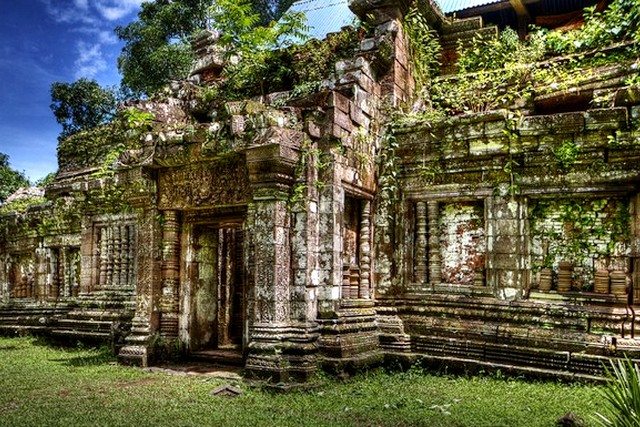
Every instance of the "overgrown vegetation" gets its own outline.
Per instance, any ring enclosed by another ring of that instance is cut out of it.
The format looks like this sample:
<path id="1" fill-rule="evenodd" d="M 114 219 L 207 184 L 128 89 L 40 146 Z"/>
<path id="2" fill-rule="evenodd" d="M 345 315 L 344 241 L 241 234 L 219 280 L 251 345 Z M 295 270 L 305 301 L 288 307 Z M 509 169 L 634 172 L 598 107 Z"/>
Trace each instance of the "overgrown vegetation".
<path id="1" fill-rule="evenodd" d="M 412 72 L 416 83 L 416 87 L 419 91 L 424 88 L 436 73 L 440 64 L 441 47 L 436 30 L 431 29 L 424 15 L 420 13 L 418 6 L 414 5 L 405 16 L 403 23 L 405 34 L 407 38 L 411 58 Z"/>
<path id="2" fill-rule="evenodd" d="M 111 88 L 103 88 L 96 81 L 83 78 L 71 83 L 54 82 L 51 86 L 51 103 L 50 107 L 57 121 L 63 128 L 58 140 L 61 140 L 79 132 L 89 130 L 111 121 L 116 112 L 117 98 L 116 91 Z"/>
<path id="3" fill-rule="evenodd" d="M 607 405 L 605 414 L 598 413 L 596 419 L 599 425 L 606 427 L 640 427 L 640 368 L 638 364 L 628 359 L 613 362 L 612 360 L 610 369 L 608 370 L 609 380 L 607 387 L 601 391 Z"/>
<path id="4" fill-rule="evenodd" d="M 17 213 L 24 213 L 31 207 L 40 205 L 46 202 L 46 198 L 39 196 L 31 196 L 29 197 L 23 197 L 4 204 L 0 206 L 0 215 L 4 214 Z"/>
<path id="5" fill-rule="evenodd" d="M 213 22 L 214 27 L 221 32 L 219 43 L 226 53 L 228 62 L 224 69 L 223 74 L 226 79 L 225 84 L 228 94 L 247 91 L 249 87 L 257 87 L 262 95 L 271 91 L 270 87 L 281 85 L 289 72 L 289 64 L 280 59 L 281 51 L 306 37 L 305 16 L 298 13 L 287 13 L 277 22 L 273 21 L 265 26 L 260 25 L 261 19 L 260 15 L 253 11 L 251 3 L 247 0 L 218 0 L 210 9 L 210 18 Z"/>
<path id="6" fill-rule="evenodd" d="M 291 0 L 243 0 L 236 2 L 225 0 L 157 0 L 143 3 L 137 20 L 124 27 L 116 27 L 116 34 L 126 44 L 118 60 L 118 66 L 122 76 L 122 86 L 133 96 L 151 95 L 157 92 L 172 80 L 185 79 L 194 59 L 189 40 L 194 34 L 207 28 L 211 25 L 219 29 L 228 29 L 226 23 L 219 27 L 221 15 L 217 12 L 222 10 L 227 12 L 221 17 L 228 23 L 228 18 L 235 19 L 238 27 L 269 28 L 274 26 L 273 22 L 277 21 L 292 2 Z M 237 14 L 242 11 L 242 16 Z"/>
<path id="7" fill-rule="evenodd" d="M 428 98 L 433 108 L 440 109 L 449 114 L 474 113 L 498 109 L 523 106 L 534 92 L 540 93 L 565 89 L 596 76 L 584 70 L 598 66 L 636 61 L 639 53 L 637 46 L 630 46 L 604 53 L 594 51 L 616 43 L 631 42 L 640 42 L 640 4 L 633 0 L 615 0 L 603 11 L 598 11 L 594 8 L 585 8 L 585 24 L 580 28 L 567 31 L 550 31 L 542 29 L 533 29 L 525 43 L 521 41 L 515 31 L 508 28 L 502 31 L 498 37 L 486 38 L 477 35 L 469 45 L 460 44 L 458 48 L 457 75 L 440 78 L 432 87 Z M 568 60 L 560 61 L 551 59 L 561 55 L 575 55 Z"/>
<path id="8" fill-rule="evenodd" d="M 9 164 L 9 156 L 0 152 L 0 204 L 2 204 L 6 199 L 9 196 L 21 187 L 28 187 L 30 184 L 24 174 L 12 168 Z"/>
<path id="9" fill-rule="evenodd" d="M 401 373 L 370 372 L 346 381 L 318 378 L 317 387 L 307 391 L 295 391 L 285 394 L 275 394 L 256 388 L 250 388 L 244 382 L 208 377 L 174 376 L 115 365 L 107 350 L 93 350 L 80 347 L 73 349 L 56 349 L 29 338 L 0 338 L 0 406 L 3 426 L 158 425 L 309 426 L 475 426 L 552 426 L 569 411 L 585 421 L 603 411 L 598 387 L 557 383 L 527 382 L 513 378 L 509 379 L 498 376 L 471 377 L 429 374 L 417 368 Z M 240 387 L 244 394 L 234 399 L 211 396 L 210 392 L 223 383 Z"/>
<path id="10" fill-rule="evenodd" d="M 614 256 L 624 256 L 624 250 L 630 242 L 630 234 L 629 230 L 630 218 L 628 202 L 617 199 L 599 199 L 588 201 L 557 200 L 553 201 L 539 201 L 533 204 L 530 212 L 531 234 L 535 243 L 541 246 L 543 258 L 535 261 L 533 266 L 537 269 L 543 267 L 551 267 L 559 261 L 570 261 L 576 264 L 593 269 L 593 257 L 604 259 Z"/>

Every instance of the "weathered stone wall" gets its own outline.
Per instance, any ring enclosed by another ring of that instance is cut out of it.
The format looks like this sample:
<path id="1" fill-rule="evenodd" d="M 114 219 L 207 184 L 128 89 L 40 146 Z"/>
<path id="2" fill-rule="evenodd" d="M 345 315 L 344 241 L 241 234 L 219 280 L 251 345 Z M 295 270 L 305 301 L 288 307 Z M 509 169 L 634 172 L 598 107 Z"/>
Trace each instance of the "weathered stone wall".
<path id="1" fill-rule="evenodd" d="M 441 206 L 439 230 L 435 232 L 440 235 L 441 261 L 442 283 L 469 285 L 478 284 L 482 286 L 484 279 L 486 245 L 485 241 L 484 208 L 483 204 L 463 203 L 445 204 Z"/>
<path id="2" fill-rule="evenodd" d="M 371 27 L 353 57 L 332 64 L 315 93 L 283 92 L 240 101 L 208 103 L 198 97 L 197 82 L 218 80 L 221 65 L 216 49 L 204 46 L 216 37 L 195 42 L 202 57 L 190 82 L 171 84 L 166 98 L 137 103 L 139 111 L 153 113 L 154 121 L 138 128 L 108 127 L 76 136 L 60 145 L 60 173 L 47 190 L 47 204 L 0 218 L 0 327 L 11 331 L 22 325 L 4 322 L 16 311 L 26 313 L 22 327 L 63 335 L 116 341 L 121 362 L 146 365 L 169 355 L 234 354 L 252 375 L 278 382 L 307 380 L 320 365 L 336 371 L 379 363 L 384 356 L 502 367 L 542 373 L 565 372 L 586 376 L 601 374 L 601 358 L 622 353 L 638 354 L 634 329 L 640 325 L 632 309 L 640 294 L 640 210 L 639 205 L 640 109 L 630 89 L 616 89 L 632 68 L 602 70 L 570 93 L 581 93 L 580 102 L 554 89 L 535 87 L 536 93 L 500 110 L 446 117 L 441 114 L 404 113 L 403 108 L 416 96 L 410 54 L 401 20 L 412 2 L 385 0 L 355 0 L 351 6 Z M 420 2 L 428 23 L 438 31 L 445 50 L 477 33 L 495 34 L 495 28 L 482 28 L 480 20 L 449 22 L 428 1 Z M 438 86 L 457 76 L 444 76 L 431 82 Z M 633 286 L 633 301 L 625 292 Z"/>

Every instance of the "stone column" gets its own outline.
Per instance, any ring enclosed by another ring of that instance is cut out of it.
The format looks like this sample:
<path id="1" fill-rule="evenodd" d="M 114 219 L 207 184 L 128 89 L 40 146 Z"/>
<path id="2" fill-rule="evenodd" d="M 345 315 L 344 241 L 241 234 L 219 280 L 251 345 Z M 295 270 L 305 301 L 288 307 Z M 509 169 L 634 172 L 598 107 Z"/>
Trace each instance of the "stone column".
<path id="1" fill-rule="evenodd" d="M 51 250 L 40 245 L 35 250 L 36 267 L 34 297 L 37 300 L 45 300 L 46 298 L 48 260 Z"/>
<path id="2" fill-rule="evenodd" d="M 487 284 L 492 287 L 495 296 L 501 299 L 519 299 L 523 297 L 524 291 L 528 288 L 530 279 L 529 242 L 527 219 L 527 206 L 526 199 L 521 197 L 495 196 L 487 199 L 485 208 L 487 221 Z"/>
<path id="3" fill-rule="evenodd" d="M 159 212 L 156 206 L 156 184 L 151 174 L 139 168 L 135 173 L 135 178 L 146 191 L 137 192 L 128 198 L 128 202 L 137 210 L 136 224 L 137 236 L 133 239 L 137 242 L 136 263 L 136 281 L 135 298 L 136 306 L 131 331 L 118 355 L 118 359 L 121 363 L 146 366 L 152 361 L 153 353 L 151 338 L 159 329 L 159 297 L 162 280 L 161 269 L 161 251 L 162 231 L 158 220 Z"/>
<path id="4" fill-rule="evenodd" d="M 99 272 L 98 270 L 100 249 L 98 245 L 99 241 L 99 233 L 94 229 L 91 217 L 87 215 L 82 220 L 81 250 L 80 261 L 81 265 L 80 288 L 80 294 L 88 295 L 94 287 L 98 287 L 99 277 Z"/>
<path id="5" fill-rule="evenodd" d="M 9 288 L 8 284 L 9 280 L 9 274 L 10 262 L 9 255 L 5 253 L 0 254 L 0 301 L 4 303 L 8 302 L 9 298 Z"/>
<path id="6" fill-rule="evenodd" d="M 428 255 L 429 281 L 431 285 L 440 284 L 441 282 L 441 264 L 440 243 L 439 220 L 439 203 L 436 201 L 429 201 L 427 204 L 428 232 Z"/>
<path id="7" fill-rule="evenodd" d="M 334 148 L 322 145 L 321 149 L 325 157 L 331 159 L 331 163 L 326 167 L 319 179 L 325 183 L 319 194 L 319 233 L 318 244 L 320 281 L 319 294 L 319 313 L 333 312 L 339 303 L 341 297 L 349 298 L 350 292 L 345 294 L 342 289 L 344 268 L 343 250 L 344 246 L 343 235 L 345 200 L 345 193 L 341 184 L 342 170 L 340 163 L 336 161 L 338 154 L 334 152 Z"/>
<path id="8" fill-rule="evenodd" d="M 250 147 L 247 151 L 247 164 L 253 192 L 253 201 L 248 212 L 248 246 L 251 250 L 249 264 L 252 270 L 248 275 L 249 303 L 253 306 L 248 310 L 253 316 L 250 320 L 246 370 L 251 375 L 277 382 L 307 379 L 315 370 L 315 336 L 311 326 L 291 318 L 291 289 L 292 285 L 291 242 L 291 215 L 288 204 L 289 195 L 295 179 L 295 170 L 300 155 L 298 146 L 281 143 L 267 143 Z"/>
<path id="9" fill-rule="evenodd" d="M 416 231 L 414 257 L 414 281 L 420 284 L 423 284 L 427 282 L 428 267 L 427 262 L 428 237 L 427 232 L 427 207 L 425 202 L 416 202 Z"/>
<path id="10" fill-rule="evenodd" d="M 633 303 L 636 305 L 640 304 L 640 194 L 637 194 L 631 198 L 631 213 L 630 223 L 631 229 L 631 251 L 632 271 Z"/>
<path id="11" fill-rule="evenodd" d="M 178 211 L 164 211 L 164 216 L 162 240 L 162 288 L 160 300 L 160 333 L 163 337 L 170 338 L 178 338 L 179 290 L 180 260 L 180 235 L 179 230 Z"/>
<path id="12" fill-rule="evenodd" d="M 370 281 L 371 263 L 371 246 L 370 242 L 371 230 L 371 202 L 367 200 L 362 202 L 362 208 L 360 230 L 360 280 L 359 297 L 367 299 L 371 297 L 371 285 Z"/>

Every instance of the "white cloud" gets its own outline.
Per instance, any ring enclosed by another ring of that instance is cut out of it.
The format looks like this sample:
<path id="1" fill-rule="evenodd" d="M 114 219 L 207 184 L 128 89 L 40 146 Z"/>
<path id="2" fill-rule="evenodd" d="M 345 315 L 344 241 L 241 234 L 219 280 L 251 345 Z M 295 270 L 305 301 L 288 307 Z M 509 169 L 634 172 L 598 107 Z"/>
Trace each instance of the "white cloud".
<path id="1" fill-rule="evenodd" d="M 113 21 L 117 21 L 136 13 L 144 0 L 39 0 L 45 7 L 48 14 L 59 24 L 69 24 L 69 31 L 83 34 L 82 39 L 76 45 L 78 56 L 74 63 L 75 69 L 75 78 L 87 77 L 92 78 L 109 68 L 103 51 L 107 46 L 117 44 L 118 40 L 113 31 L 115 25 Z"/>
<path id="2" fill-rule="evenodd" d="M 113 31 L 100 31 L 98 34 L 98 38 L 101 44 L 115 44 L 119 41 L 117 37 Z"/>
<path id="3" fill-rule="evenodd" d="M 78 79 L 83 77 L 88 78 L 93 78 L 98 74 L 107 69 L 107 63 L 103 55 L 101 43 L 92 44 L 81 41 L 77 45 L 78 53 L 79 55 L 74 64 L 76 69 L 75 74 L 75 78 Z"/>
<path id="4" fill-rule="evenodd" d="M 145 0 L 98 0 L 94 5 L 96 8 L 104 18 L 110 21 L 118 20 L 136 11 Z"/>
<path id="5" fill-rule="evenodd" d="M 94 26 L 99 24 L 98 20 L 89 14 L 88 7 L 88 0 L 73 0 L 72 4 L 65 1 L 41 0 L 45 6 L 48 14 L 57 22 L 70 24 L 81 23 L 88 24 Z"/>
<path id="6" fill-rule="evenodd" d="M 88 0 L 74 0 L 74 4 L 79 8 L 84 10 L 88 9 Z"/>
<path id="7" fill-rule="evenodd" d="M 97 43 L 105 45 L 112 45 L 118 43 L 118 38 L 113 30 L 106 30 L 94 27 L 85 26 L 81 26 L 71 30 L 72 32 L 79 33 L 89 36 L 95 39 Z"/>

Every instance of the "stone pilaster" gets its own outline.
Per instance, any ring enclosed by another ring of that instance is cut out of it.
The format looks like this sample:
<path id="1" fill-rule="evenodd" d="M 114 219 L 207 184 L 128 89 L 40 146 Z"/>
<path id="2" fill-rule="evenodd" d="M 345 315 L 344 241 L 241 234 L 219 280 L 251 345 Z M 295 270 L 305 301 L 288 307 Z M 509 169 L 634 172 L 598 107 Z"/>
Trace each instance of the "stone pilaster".
<path id="1" fill-rule="evenodd" d="M 98 270 L 99 262 L 98 257 L 101 250 L 97 245 L 99 237 L 93 226 L 91 216 L 85 215 L 82 220 L 81 247 L 80 245 L 81 257 L 80 261 L 81 265 L 80 288 L 80 293 L 86 295 L 90 293 L 95 286 L 96 288 L 99 282 Z"/>
<path id="2" fill-rule="evenodd" d="M 178 338 L 179 290 L 180 262 L 180 239 L 178 215 L 177 211 L 164 211 L 162 242 L 163 251 L 162 256 L 162 288 L 160 300 L 160 333 L 163 337 L 170 338 Z"/>
<path id="3" fill-rule="evenodd" d="M 632 270 L 633 302 L 635 305 L 640 304 L 640 194 L 636 194 L 631 199 L 630 207 L 631 209 L 630 215 L 631 235 L 631 250 Z"/>
<path id="4" fill-rule="evenodd" d="M 5 303 L 9 301 L 9 277 L 10 260 L 8 254 L 4 253 L 0 257 L 0 302 Z"/>
<path id="5" fill-rule="evenodd" d="M 362 202 L 362 208 L 360 228 L 360 280 L 359 297 L 367 299 L 371 298 L 371 282 L 370 278 L 371 274 L 371 245 L 370 241 L 371 231 L 371 201 L 366 200 Z"/>
<path id="6" fill-rule="evenodd" d="M 272 143 L 250 147 L 247 152 L 247 162 L 253 193 L 253 201 L 249 208 L 247 221 L 250 232 L 247 239 L 249 249 L 248 300 L 250 317 L 248 352 L 245 368 L 250 375 L 276 382 L 285 382 L 305 380 L 315 371 L 315 325 L 292 320 L 291 303 L 292 272 L 291 253 L 291 215 L 288 204 L 289 193 L 295 180 L 295 171 L 299 156 L 299 147 Z"/>
<path id="7" fill-rule="evenodd" d="M 427 232 L 427 207 L 425 202 L 416 202 L 416 215 L 415 219 L 416 225 L 416 231 L 414 257 L 414 281 L 419 284 L 423 284 L 427 282 L 428 267 L 427 262 L 428 237 Z"/>
<path id="8" fill-rule="evenodd" d="M 50 250 L 40 245 L 35 250 L 36 271 L 35 274 L 35 283 L 34 296 L 36 300 L 45 300 L 46 298 L 48 257 L 47 255 L 50 253 Z"/>
<path id="9" fill-rule="evenodd" d="M 341 184 L 342 168 L 340 164 L 336 159 L 338 155 L 329 147 L 325 147 L 325 157 L 333 159 L 331 163 L 319 178 L 325 184 L 319 195 L 319 263 L 320 278 L 319 299 L 319 312 L 333 311 L 337 305 L 340 298 L 345 296 L 342 291 L 344 261 L 343 256 L 343 219 L 345 207 L 345 192 Z"/>
<path id="10" fill-rule="evenodd" d="M 152 337 L 159 329 L 159 314 L 158 310 L 160 290 L 160 286 L 162 282 L 161 269 L 161 251 L 162 231 L 158 220 L 160 211 L 156 208 L 155 183 L 150 175 L 141 169 L 137 178 L 148 191 L 137 193 L 129 199 L 129 203 L 137 210 L 136 226 L 137 234 L 134 238 L 138 245 L 136 255 L 136 306 L 130 334 L 126 337 L 125 346 L 120 349 L 117 359 L 122 363 L 146 366 L 153 360 Z"/>
<path id="11" fill-rule="evenodd" d="M 485 208 L 487 221 L 487 283 L 492 289 L 495 296 L 501 299 L 519 299 L 523 297 L 524 291 L 528 288 L 531 274 L 530 263 L 527 211 L 526 198 L 495 196 L 487 199 Z"/>
<path id="12" fill-rule="evenodd" d="M 429 201 L 427 205 L 428 231 L 428 258 L 429 280 L 430 284 L 433 285 L 440 284 L 442 279 L 441 270 L 440 238 L 439 227 L 439 203 L 436 201 Z"/>

